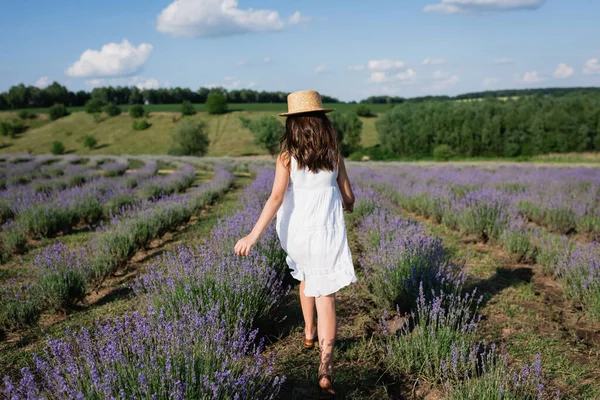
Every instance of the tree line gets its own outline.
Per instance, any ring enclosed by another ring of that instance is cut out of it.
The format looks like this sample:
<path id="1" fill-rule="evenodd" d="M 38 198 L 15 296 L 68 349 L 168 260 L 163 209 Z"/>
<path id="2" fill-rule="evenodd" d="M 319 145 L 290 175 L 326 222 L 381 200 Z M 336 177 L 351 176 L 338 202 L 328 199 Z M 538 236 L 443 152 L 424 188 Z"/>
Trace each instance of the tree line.
<path id="1" fill-rule="evenodd" d="M 569 152 L 600 151 L 600 93 L 583 93 L 579 92 L 556 97 L 539 95 L 503 101 L 492 98 L 470 102 L 455 102 L 436 101 L 417 103 L 405 103 L 395 106 L 378 120 L 376 125 L 381 145 L 378 151 L 390 156 L 398 156 L 416 158 L 433 156 L 438 146 L 443 146 L 457 156 L 470 157 L 475 156 L 508 157 L 528 156 L 553 152 Z"/>
<path id="2" fill-rule="evenodd" d="M 49 107 L 55 104 L 61 104 L 72 107 L 83 106 L 89 100 L 96 100 L 103 104 L 113 103 L 117 105 L 138 104 L 179 104 L 187 101 L 197 104 L 206 102 L 210 93 L 217 92 L 225 95 L 229 103 L 286 103 L 288 93 L 279 91 L 273 92 L 250 90 L 252 89 L 230 90 L 221 87 L 211 88 L 200 88 L 196 91 L 186 88 L 177 87 L 173 88 L 141 89 L 134 87 L 121 86 L 98 87 L 88 92 L 83 90 L 75 92 L 69 91 L 66 87 L 55 82 L 45 88 L 40 88 L 21 84 L 13 86 L 6 92 L 0 93 L 0 109 L 18 109 L 34 107 Z M 321 97 L 324 103 L 338 103 L 338 99 L 325 95 Z"/>

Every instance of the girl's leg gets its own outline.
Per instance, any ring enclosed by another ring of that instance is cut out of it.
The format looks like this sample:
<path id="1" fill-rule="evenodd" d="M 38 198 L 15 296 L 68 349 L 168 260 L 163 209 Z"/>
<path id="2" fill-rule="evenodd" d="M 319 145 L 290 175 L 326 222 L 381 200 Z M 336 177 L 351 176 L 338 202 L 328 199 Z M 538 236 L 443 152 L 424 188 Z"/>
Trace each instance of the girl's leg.
<path id="1" fill-rule="evenodd" d="M 315 316 L 315 297 L 308 297 L 304 295 L 305 281 L 301 281 L 299 288 L 300 299 L 302 311 L 305 322 L 305 338 L 309 339 L 313 339 L 315 335 L 316 331 Z"/>
<path id="2" fill-rule="evenodd" d="M 333 356 L 337 325 L 335 306 L 335 293 L 327 296 L 322 296 L 315 298 L 318 317 L 318 333 L 321 355 L 321 360 L 319 368 L 319 375 L 324 374 L 332 375 Z M 319 382 L 321 387 L 328 388 L 331 386 L 329 381 L 324 379 Z"/>

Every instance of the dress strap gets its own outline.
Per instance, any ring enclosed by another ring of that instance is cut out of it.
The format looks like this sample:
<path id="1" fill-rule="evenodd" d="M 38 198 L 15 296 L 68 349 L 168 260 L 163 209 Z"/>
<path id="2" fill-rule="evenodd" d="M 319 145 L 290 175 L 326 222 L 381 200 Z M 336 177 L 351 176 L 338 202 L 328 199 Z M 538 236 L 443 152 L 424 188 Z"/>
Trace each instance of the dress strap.
<path id="1" fill-rule="evenodd" d="M 290 154 L 291 164 L 291 171 L 296 171 L 298 169 L 298 165 L 296 159 L 292 156 Z"/>

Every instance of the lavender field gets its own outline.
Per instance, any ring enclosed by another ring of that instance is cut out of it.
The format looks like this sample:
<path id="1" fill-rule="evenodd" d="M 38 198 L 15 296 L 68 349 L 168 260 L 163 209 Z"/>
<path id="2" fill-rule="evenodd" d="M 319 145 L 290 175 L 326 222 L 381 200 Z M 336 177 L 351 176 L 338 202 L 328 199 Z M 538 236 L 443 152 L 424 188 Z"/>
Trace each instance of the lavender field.
<path id="1" fill-rule="evenodd" d="M 272 161 L 182 157 L 4 157 L 0 158 L 0 286 L 0 388 L 7 399 L 300 399 L 316 397 L 317 355 L 302 349 L 303 328 L 296 283 L 290 278 L 273 224 L 248 259 L 235 256 L 232 250 L 236 240 L 251 229 L 269 195 L 274 175 Z M 348 163 L 358 202 L 347 223 L 359 283 L 341 290 L 337 298 L 339 328 L 334 375 L 340 399 L 591 399 L 600 397 L 600 244 L 600 169 L 568 166 Z"/>

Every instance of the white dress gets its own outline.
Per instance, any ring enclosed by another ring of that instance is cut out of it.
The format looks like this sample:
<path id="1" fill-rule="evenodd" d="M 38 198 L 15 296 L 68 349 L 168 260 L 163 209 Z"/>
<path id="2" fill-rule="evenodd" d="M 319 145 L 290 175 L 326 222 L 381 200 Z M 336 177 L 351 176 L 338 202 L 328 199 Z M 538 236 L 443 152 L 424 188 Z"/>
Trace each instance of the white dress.
<path id="1" fill-rule="evenodd" d="M 291 156 L 290 181 L 281 206 L 277 214 L 276 228 L 281 244 L 287 255 L 286 261 L 294 278 L 305 282 L 304 295 L 311 297 L 329 295 L 357 280 L 355 274 L 351 254 L 348 244 L 341 198 L 337 183 L 338 170 L 311 172 L 306 168 L 298 169 L 297 161 Z"/>

